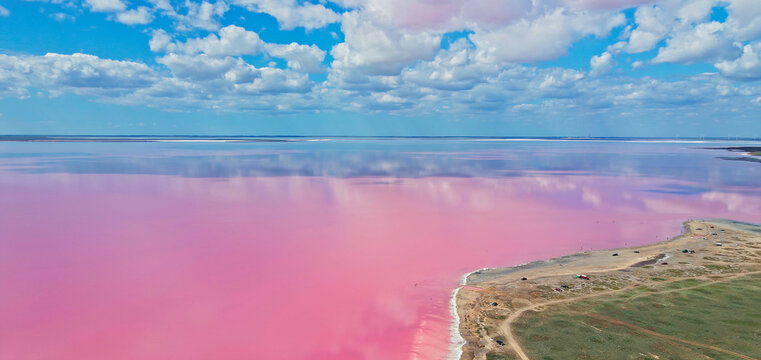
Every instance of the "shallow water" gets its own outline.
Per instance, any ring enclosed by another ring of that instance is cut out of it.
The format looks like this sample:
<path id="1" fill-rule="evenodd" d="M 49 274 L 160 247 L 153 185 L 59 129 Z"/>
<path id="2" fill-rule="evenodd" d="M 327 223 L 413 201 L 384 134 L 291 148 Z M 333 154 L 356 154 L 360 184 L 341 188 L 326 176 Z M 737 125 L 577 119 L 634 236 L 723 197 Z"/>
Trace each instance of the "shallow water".
<path id="1" fill-rule="evenodd" d="M 717 159 L 738 154 L 699 148 L 729 144 L 649 143 L 599 141 L 364 140 L 336 139 L 319 142 L 254 143 L 0 143 L 0 360 L 67 359 L 441 359 L 447 356 L 449 337 L 449 296 L 463 274 L 482 267 L 508 266 L 585 250 L 653 243 L 679 233 L 683 219 L 720 217 L 761 223 L 761 164 Z"/>

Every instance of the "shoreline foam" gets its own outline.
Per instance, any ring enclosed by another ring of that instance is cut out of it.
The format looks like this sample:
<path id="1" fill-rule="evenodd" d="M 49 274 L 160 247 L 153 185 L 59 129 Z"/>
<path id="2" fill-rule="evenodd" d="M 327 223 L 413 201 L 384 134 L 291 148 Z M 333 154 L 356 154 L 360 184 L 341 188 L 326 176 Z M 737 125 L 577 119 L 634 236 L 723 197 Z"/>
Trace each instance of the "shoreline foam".
<path id="1" fill-rule="evenodd" d="M 458 286 L 452 291 L 452 296 L 451 294 L 449 304 L 450 316 L 452 317 L 452 321 L 450 325 L 450 329 L 449 352 L 447 356 L 447 360 L 459 360 L 462 356 L 463 352 L 462 348 L 466 345 L 467 342 L 462 335 L 459 328 L 460 326 L 460 319 L 457 304 L 457 300 L 460 289 L 467 284 L 467 280 L 470 275 L 477 272 L 488 268 L 482 268 L 484 269 L 475 270 L 464 275 L 461 279 Z"/>

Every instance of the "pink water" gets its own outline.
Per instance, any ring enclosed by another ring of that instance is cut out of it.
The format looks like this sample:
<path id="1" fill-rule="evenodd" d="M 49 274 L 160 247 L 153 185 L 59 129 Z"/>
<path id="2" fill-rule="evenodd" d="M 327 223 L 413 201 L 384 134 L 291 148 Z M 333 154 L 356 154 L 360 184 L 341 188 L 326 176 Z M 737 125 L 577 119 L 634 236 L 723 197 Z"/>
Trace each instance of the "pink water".
<path id="1" fill-rule="evenodd" d="M 698 184 L 687 179 L 544 172 L 517 177 L 408 177 L 256 176 L 192 177 L 158 174 L 55 171 L 32 173 L 17 170 L 25 161 L 6 160 L 17 167 L 0 173 L 0 360 L 49 359 L 183 359 L 444 359 L 449 350 L 449 296 L 463 274 L 482 267 L 505 266 L 587 250 L 651 243 L 679 233 L 682 221 L 694 217 L 720 217 L 761 222 L 761 195 L 750 185 Z M 666 183 L 670 186 L 705 187 L 699 193 L 648 191 Z M 735 170 L 759 165 L 725 162 Z"/>

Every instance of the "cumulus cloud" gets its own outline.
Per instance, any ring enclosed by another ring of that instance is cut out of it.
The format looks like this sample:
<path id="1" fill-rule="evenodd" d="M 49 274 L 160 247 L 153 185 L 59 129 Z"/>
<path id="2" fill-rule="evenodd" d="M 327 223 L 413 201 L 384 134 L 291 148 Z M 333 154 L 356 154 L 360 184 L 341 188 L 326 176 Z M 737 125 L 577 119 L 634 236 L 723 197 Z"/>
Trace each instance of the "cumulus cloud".
<path id="1" fill-rule="evenodd" d="M 708 18 L 713 8 L 717 4 L 717 0 L 691 0 L 683 2 L 683 4 L 676 12 L 676 17 L 687 23 L 691 23 L 702 22 Z"/>
<path id="2" fill-rule="evenodd" d="M 570 8 L 578 10 L 602 9 L 607 10 L 615 10 L 629 8 L 644 4 L 652 3 L 655 0 L 565 0 L 564 2 L 570 6 Z"/>
<path id="3" fill-rule="evenodd" d="M 316 73 L 323 72 L 322 63 L 327 53 L 320 49 L 315 45 L 304 45 L 293 42 L 289 44 L 265 44 L 265 51 L 274 57 L 285 59 L 289 68 L 294 70 L 303 72 Z"/>
<path id="4" fill-rule="evenodd" d="M 735 38 L 740 41 L 746 41 L 755 39 L 761 36 L 761 2 L 753 0 L 730 0 L 727 9 L 729 16 L 726 22 L 732 27 Z"/>
<path id="5" fill-rule="evenodd" d="M 172 38 L 165 30 L 159 29 L 154 31 L 153 32 L 151 38 L 149 41 L 149 47 L 151 51 L 156 52 L 162 52 L 173 51 L 177 46 L 172 42 Z"/>
<path id="6" fill-rule="evenodd" d="M 146 65 L 141 63 L 126 61 L 120 61 L 104 59 L 91 55 L 77 53 L 69 55 L 50 53 L 43 56 L 16 56 L 0 55 L 0 73 L 6 78 L 13 80 L 19 88 L 29 87 L 48 91 L 54 94 L 68 90 L 78 93 L 105 95 L 114 95 L 149 86 L 157 80 L 157 73 Z"/>
<path id="7" fill-rule="evenodd" d="M 79 3 L 109 19 L 131 25 L 151 23 L 157 17 L 148 45 L 157 58 L 153 67 L 136 62 L 101 59 L 90 55 L 6 56 L 0 62 L 0 96 L 27 97 L 34 91 L 86 93 L 105 101 L 188 110 L 201 108 L 222 111 L 303 111 L 326 110 L 376 111 L 404 114 L 509 114 L 540 119 L 607 114 L 624 109 L 631 114 L 665 114 L 671 111 L 686 113 L 739 110 L 761 96 L 761 89 L 747 81 L 760 79 L 761 3 L 753 0 L 375 0 L 332 0 L 343 8 L 339 15 L 328 2 L 253 0 L 149 0 L 141 6 L 126 0 L 87 0 Z M 256 32 L 237 25 L 220 24 L 233 6 L 240 12 L 250 11 L 273 15 L 280 28 L 327 32 L 324 26 L 340 21 L 343 42 L 333 44 L 329 50 L 323 43 L 268 43 Z M 590 72 L 531 64 L 565 56 L 577 41 L 590 37 L 605 39 L 616 30 L 619 42 L 589 59 Z M 666 80 L 647 77 L 646 63 L 714 63 L 718 72 Z M 715 6 L 726 7 L 727 21 L 711 21 L 710 13 Z M 327 80 L 313 82 L 308 74 L 327 72 Z M 637 6 L 633 21 L 619 10 Z M 620 66 L 615 60 L 624 58 L 629 66 Z M 632 70 L 638 68 L 637 77 L 626 76 Z M 629 58 L 624 53 L 640 54 Z"/>
<path id="8" fill-rule="evenodd" d="M 2 17 L 6 17 L 10 15 L 10 11 L 6 8 L 1 5 L 0 6 L 0 16 Z"/>
<path id="9" fill-rule="evenodd" d="M 183 42 L 175 42 L 166 31 L 158 30 L 153 32 L 149 45 L 152 51 L 159 52 L 189 54 L 201 54 L 213 57 L 222 57 L 265 54 L 285 60 L 291 69 L 302 72 L 323 72 L 324 70 L 321 65 L 327 53 L 314 45 L 307 45 L 295 43 L 283 44 L 266 43 L 262 41 L 257 33 L 234 25 L 229 25 L 219 30 L 217 34 L 210 34 L 202 38 L 191 38 Z"/>
<path id="10" fill-rule="evenodd" d="M 135 9 L 123 12 L 118 13 L 116 16 L 116 21 L 128 25 L 142 25 L 147 24 L 153 21 L 154 16 L 153 15 L 148 7 L 141 6 Z"/>
<path id="11" fill-rule="evenodd" d="M 300 4 L 295 0 L 233 0 L 232 3 L 236 5 L 243 6 L 253 12 L 260 12 L 269 14 L 276 18 L 279 24 L 282 29 L 292 29 L 298 27 L 303 27 L 308 30 L 321 28 L 331 23 L 335 23 L 340 21 L 340 15 L 327 8 L 321 4 L 314 4 L 307 2 Z"/>
<path id="12" fill-rule="evenodd" d="M 85 0 L 85 2 L 93 12 L 113 12 L 124 11 L 126 8 L 126 4 L 121 0 Z"/>
<path id="13" fill-rule="evenodd" d="M 702 62 L 715 64 L 720 73 L 735 80 L 746 79 L 755 79 L 752 62 L 755 55 L 753 46 L 748 47 L 761 36 L 761 2 L 750 0 L 669 0 L 641 6 L 636 9 L 633 29 L 624 33 L 623 40 L 609 47 L 608 52 L 615 54 L 623 52 L 638 53 L 657 49 L 657 55 L 649 61 L 654 64 L 667 63 L 689 64 Z M 710 15 L 716 7 L 723 7 L 728 15 L 725 21 L 710 20 Z M 748 74 L 744 76 L 737 69 L 747 68 Z M 635 68 L 641 67 L 642 62 L 635 62 Z"/>
<path id="14" fill-rule="evenodd" d="M 340 4 L 353 10 L 343 15 L 342 30 L 347 36 L 347 42 L 334 48 L 334 57 L 343 59 L 337 64 L 352 69 L 364 68 L 365 73 L 369 69 L 386 68 L 374 74 L 390 75 L 397 74 L 400 66 L 404 67 L 411 64 L 411 59 L 405 59 L 399 54 L 400 61 L 395 63 L 378 53 L 396 55 L 381 43 L 375 48 L 371 42 L 388 39 L 392 41 L 403 40 L 416 51 L 406 50 L 410 57 L 425 61 L 430 60 L 437 49 L 436 40 L 442 34 L 452 31 L 471 30 L 475 32 L 468 37 L 476 45 L 480 62 L 532 62 L 550 59 L 564 55 L 573 42 L 587 35 L 606 36 L 612 28 L 624 24 L 624 16 L 611 10 L 642 3 L 641 1 L 549 0 L 512 0 L 504 1 L 448 0 L 433 2 L 425 0 L 343 0 Z"/>
<path id="15" fill-rule="evenodd" d="M 734 60 L 720 62 L 715 65 L 724 76 L 735 79 L 748 81 L 761 79 L 761 41 L 746 45 L 743 50 L 742 55 L 738 58 Z"/>
<path id="16" fill-rule="evenodd" d="M 565 54 L 573 42 L 587 35 L 606 36 L 612 28 L 624 24 L 625 19 L 621 13 L 616 15 L 588 13 L 569 13 L 560 8 L 550 12 L 533 19 L 522 19 L 502 28 L 490 31 L 477 31 L 470 38 L 479 50 L 479 56 L 483 61 L 490 62 L 508 61 L 513 62 L 533 62 L 554 59 Z"/>
<path id="17" fill-rule="evenodd" d="M 404 71 L 403 76 L 404 80 L 421 87 L 443 90 L 463 90 L 472 89 L 475 85 L 488 81 L 489 75 L 494 76 L 499 72 L 499 66 L 492 64 L 478 62 L 475 58 L 474 49 L 465 39 L 462 39 L 451 45 L 449 49 L 439 52 L 432 61 L 423 63 Z"/>
<path id="18" fill-rule="evenodd" d="M 307 75 L 292 70 L 267 67 L 257 68 L 239 58 L 229 57 L 213 57 L 203 54 L 168 54 L 157 60 L 171 70 L 171 76 L 163 75 L 147 65 L 137 62 L 103 59 L 96 56 L 78 53 L 70 55 L 49 53 L 43 56 L 18 56 L 0 55 L 0 97 L 28 97 L 31 90 L 44 91 L 53 96 L 68 92 L 92 96 L 118 103 L 162 106 L 169 104 L 176 107 L 197 108 L 206 106 L 211 108 L 223 102 L 230 108 L 246 108 L 251 95 L 273 96 L 294 93 L 304 94 L 310 92 L 314 85 Z M 269 98 L 269 105 L 277 102 Z M 262 107 L 267 107 L 267 103 L 261 103 Z"/>
<path id="19" fill-rule="evenodd" d="M 691 31 L 695 25 L 707 20 L 714 6 L 718 5 L 718 0 L 671 0 L 658 2 L 657 4 L 640 6 L 635 10 L 635 28 L 629 32 L 626 40 L 611 46 L 610 50 L 614 52 L 624 51 L 630 53 L 639 53 L 651 50 L 657 47 L 661 42 L 677 33 Z M 705 28 L 698 31 L 705 31 Z"/>
<path id="20" fill-rule="evenodd" d="M 157 60 L 158 62 L 167 66 L 177 78 L 196 81 L 204 81 L 216 79 L 223 79 L 225 74 L 236 66 L 245 66 L 242 62 L 231 57 L 225 57 L 221 58 L 211 57 L 204 54 L 194 55 L 183 55 L 172 53 Z"/>
<path id="21" fill-rule="evenodd" d="M 654 6 L 645 6 L 637 8 L 635 12 L 635 22 L 638 27 L 631 32 L 627 43 L 621 43 L 627 53 L 637 53 L 651 50 L 668 34 L 671 29 L 673 19 L 664 11 L 662 7 Z"/>
<path id="22" fill-rule="evenodd" d="M 231 25 L 219 30 L 218 34 L 211 34 L 203 38 L 192 38 L 183 43 L 174 44 L 162 43 L 166 38 L 166 34 L 158 33 L 159 38 L 155 42 L 157 48 L 163 47 L 170 50 L 188 53 L 202 53 L 212 56 L 251 55 L 256 54 L 260 49 L 263 43 L 256 32 L 249 31 L 239 26 Z"/>
<path id="23" fill-rule="evenodd" d="M 659 50 L 658 54 L 653 60 L 654 63 L 674 62 L 679 63 L 691 63 L 699 61 L 713 61 L 736 57 L 739 51 L 732 40 L 725 35 L 725 24 L 714 21 L 709 23 L 702 23 L 698 25 L 691 30 L 677 33 L 667 41 L 666 45 Z"/>
<path id="24" fill-rule="evenodd" d="M 342 30 L 345 35 L 345 42 L 336 45 L 330 52 L 334 59 L 331 65 L 334 71 L 349 76 L 354 76 L 353 71 L 368 75 L 398 75 L 402 69 L 419 61 L 432 59 L 435 52 L 439 49 L 442 35 L 425 31 L 415 32 L 404 29 L 376 23 L 371 19 L 356 11 L 343 14 Z"/>
<path id="25" fill-rule="evenodd" d="M 338 1 L 345 7 L 351 8 L 378 23 L 383 23 L 391 26 L 414 30 L 423 30 L 444 32 L 463 28 L 470 24 L 503 25 L 519 18 L 531 10 L 533 3 L 529 0 L 443 0 L 439 1 L 417 0 L 364 0 L 360 1 Z"/>
<path id="26" fill-rule="evenodd" d="M 306 74 L 302 74 L 291 71 L 268 67 L 260 69 L 262 75 L 251 82 L 243 83 L 235 85 L 235 92 L 250 94 L 271 93 L 303 93 L 309 91 L 313 85 Z"/>
<path id="27" fill-rule="evenodd" d="M 612 71 L 616 64 L 611 54 L 607 51 L 598 56 L 593 56 L 590 61 L 590 74 L 594 76 L 598 76 L 606 74 Z"/>
<path id="28" fill-rule="evenodd" d="M 194 84 L 201 87 L 195 88 L 210 98 L 216 98 L 237 95 L 289 93 L 301 93 L 309 91 L 313 85 L 307 75 L 287 69 L 280 69 L 269 67 L 258 68 L 247 63 L 241 58 L 229 56 L 210 56 L 206 54 L 182 54 L 170 53 L 156 60 L 170 69 L 175 78 L 184 83 Z M 238 102 L 244 102 L 242 98 Z M 163 87 L 167 87 L 166 82 Z M 243 105 L 239 103 L 235 106 Z"/>
<path id="29" fill-rule="evenodd" d="M 169 0 L 149 0 L 155 9 L 165 16 L 174 20 L 176 29 L 182 31 L 189 31 L 195 29 L 201 29 L 209 31 L 213 31 L 220 28 L 219 20 L 230 8 L 224 0 L 218 0 L 214 2 L 205 1 L 198 2 L 187 0 L 175 9 Z"/>

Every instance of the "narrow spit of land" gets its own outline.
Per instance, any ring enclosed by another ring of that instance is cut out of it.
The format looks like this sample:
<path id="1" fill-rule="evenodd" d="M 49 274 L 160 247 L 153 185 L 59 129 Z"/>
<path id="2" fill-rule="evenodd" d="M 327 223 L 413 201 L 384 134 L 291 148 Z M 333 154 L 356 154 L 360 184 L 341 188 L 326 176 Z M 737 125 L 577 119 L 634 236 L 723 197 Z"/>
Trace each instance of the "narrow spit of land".
<path id="1" fill-rule="evenodd" d="M 744 161 L 757 163 L 761 163 L 761 147 L 726 147 L 724 148 L 707 148 L 710 149 L 722 149 L 737 153 L 741 153 L 741 156 L 723 156 L 717 157 L 720 159 L 734 161 Z"/>
<path id="2" fill-rule="evenodd" d="M 511 268 L 481 270 L 469 275 L 456 300 L 461 332 L 467 343 L 463 348 L 462 360 L 531 359 L 761 359 L 761 227 L 727 220 L 697 220 L 685 222 L 683 234 L 666 242 L 633 248 L 588 252 Z"/>

